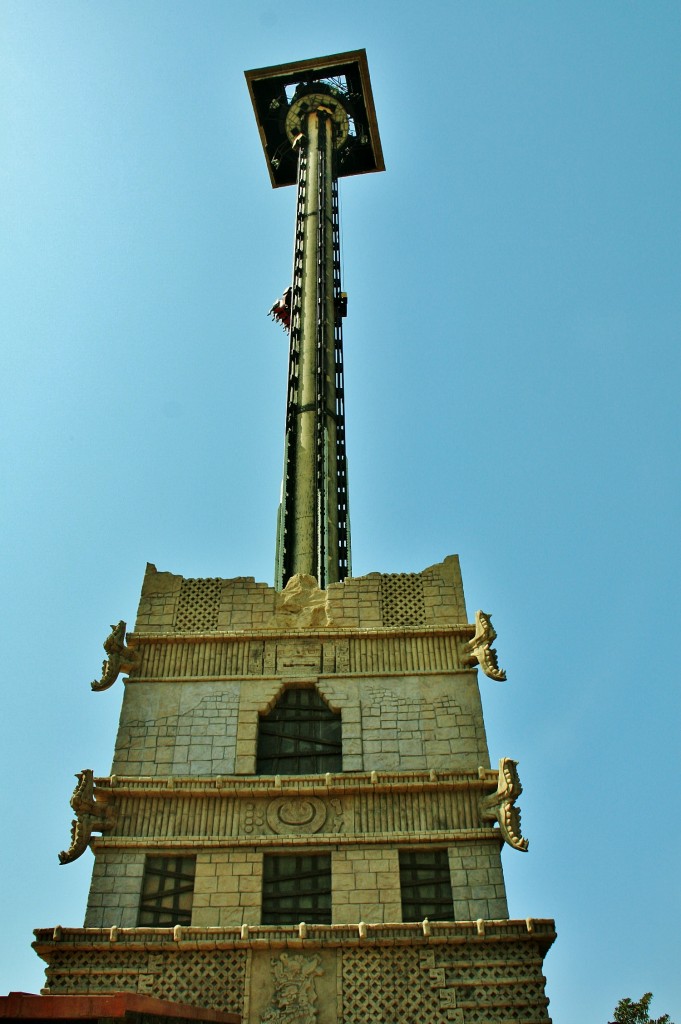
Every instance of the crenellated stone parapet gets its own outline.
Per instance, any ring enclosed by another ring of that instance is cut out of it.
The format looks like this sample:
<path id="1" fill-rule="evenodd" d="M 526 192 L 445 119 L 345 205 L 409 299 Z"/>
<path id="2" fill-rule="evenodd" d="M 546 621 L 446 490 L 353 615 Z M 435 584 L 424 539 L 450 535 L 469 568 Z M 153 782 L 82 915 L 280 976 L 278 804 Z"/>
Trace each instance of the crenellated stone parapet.
<path id="1" fill-rule="evenodd" d="M 320 590 L 313 577 L 294 576 L 281 592 L 251 577 L 190 579 L 168 572 L 158 572 L 152 564 L 147 565 L 135 629 L 136 634 L 192 634 L 254 629 L 338 628 L 351 629 L 438 625 L 465 623 L 467 619 L 458 557 L 453 555 L 419 573 L 380 574 L 374 573 L 328 585 L 327 590 Z"/>

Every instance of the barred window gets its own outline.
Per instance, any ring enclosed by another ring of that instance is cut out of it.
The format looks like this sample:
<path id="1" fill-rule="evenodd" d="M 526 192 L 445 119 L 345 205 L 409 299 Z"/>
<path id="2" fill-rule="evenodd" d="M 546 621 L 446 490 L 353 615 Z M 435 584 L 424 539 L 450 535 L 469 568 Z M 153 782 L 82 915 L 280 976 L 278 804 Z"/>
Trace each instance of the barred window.
<path id="1" fill-rule="evenodd" d="M 451 881 L 447 849 L 424 851 L 399 851 L 401 897 L 402 901 L 402 918 L 404 922 L 421 921 L 427 917 L 431 920 L 454 920 Z"/>
<path id="2" fill-rule="evenodd" d="M 318 855 L 264 855 L 263 864 L 262 924 L 289 925 L 301 922 L 323 924 L 331 924 L 331 854 Z"/>
<path id="3" fill-rule="evenodd" d="M 304 688 L 285 689 L 274 708 L 266 715 L 260 717 L 259 727 L 256 770 L 257 774 L 307 774 L 342 771 L 341 715 L 332 711 L 314 689 Z"/>
<path id="4" fill-rule="evenodd" d="M 190 925 L 193 899 L 196 858 L 192 856 L 147 856 L 145 864 L 138 924 L 142 926 L 171 927 L 177 925 Z"/>

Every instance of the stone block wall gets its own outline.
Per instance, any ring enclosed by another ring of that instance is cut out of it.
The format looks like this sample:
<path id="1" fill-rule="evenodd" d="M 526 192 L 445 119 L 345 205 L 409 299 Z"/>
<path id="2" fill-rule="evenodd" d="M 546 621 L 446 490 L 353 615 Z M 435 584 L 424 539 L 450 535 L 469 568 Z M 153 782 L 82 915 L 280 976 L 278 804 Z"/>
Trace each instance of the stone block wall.
<path id="1" fill-rule="evenodd" d="M 85 927 L 133 927 L 137 925 L 145 860 L 145 850 L 136 851 L 108 850 L 100 852 L 95 860 L 85 920 Z"/>
<path id="2" fill-rule="evenodd" d="M 459 842 L 448 848 L 453 894 L 455 920 L 500 920 L 508 918 L 508 908 L 500 854 L 497 843 L 493 841 L 483 842 L 478 841 Z"/>
<path id="3" fill-rule="evenodd" d="M 254 926 L 261 925 L 263 853 L 294 852 L 297 847 L 268 845 L 266 849 L 242 846 L 207 850 L 189 845 L 183 852 L 196 851 L 196 870 L 191 927 L 204 928 Z M 332 852 L 332 924 L 357 924 L 362 920 L 373 924 L 398 923 L 402 921 L 398 844 L 324 845 L 323 850 Z M 498 841 L 458 842 L 448 846 L 455 920 L 500 920 L 508 917 Z M 133 927 L 137 925 L 144 869 L 145 850 L 101 850 L 96 858 L 84 927 Z"/>
<path id="4" fill-rule="evenodd" d="M 436 769 L 475 769 L 490 766 L 478 688 L 474 671 L 449 674 L 318 678 L 317 689 L 333 710 L 342 712 L 343 771 L 380 771 Z M 287 680 L 268 678 L 206 682 L 151 681 L 127 683 L 112 768 L 113 774 L 150 776 L 254 774 L 259 718 L 273 707 L 285 685 L 314 685 L 314 679 L 292 676 Z"/>
<path id="5" fill-rule="evenodd" d="M 402 921 L 398 850 L 393 847 L 350 846 L 339 849 L 334 854 L 332 860 L 333 904 L 332 919 L 334 923 L 341 924 L 368 921 L 379 923 Z"/>
<path id="6" fill-rule="evenodd" d="M 334 924 L 357 923 L 361 920 L 381 922 L 401 920 L 398 855 L 395 849 L 357 846 L 332 849 L 332 920 Z M 198 927 L 239 927 L 243 924 L 260 926 L 262 890 L 263 853 L 258 851 L 235 849 L 204 854 L 198 857 L 192 925 Z M 278 851 L 289 852 L 287 847 Z"/>
<path id="7" fill-rule="evenodd" d="M 223 681 L 219 684 L 196 682 L 187 684 L 152 682 L 127 687 L 122 709 L 112 768 L 112 773 L 145 776 L 233 774 L 235 763 L 239 701 L 239 683 Z"/>
<path id="8" fill-rule="evenodd" d="M 259 924 L 261 915 L 263 856 L 261 851 L 241 848 L 200 854 L 197 859 L 194 902 L 192 924 L 199 927 L 224 927 Z"/>

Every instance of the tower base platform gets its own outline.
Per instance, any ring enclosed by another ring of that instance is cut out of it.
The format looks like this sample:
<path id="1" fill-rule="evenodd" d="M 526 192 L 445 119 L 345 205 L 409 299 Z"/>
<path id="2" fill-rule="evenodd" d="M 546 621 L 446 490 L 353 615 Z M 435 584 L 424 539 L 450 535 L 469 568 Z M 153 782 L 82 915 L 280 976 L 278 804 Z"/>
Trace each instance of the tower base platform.
<path id="1" fill-rule="evenodd" d="M 308 1020 L 320 1024 L 392 1024 L 395 1020 L 436 1024 L 547 1024 L 549 1020 L 542 963 L 555 937 L 554 921 L 530 919 L 468 922 L 335 925 L 244 926 L 240 929 L 202 928 L 61 929 L 36 931 L 35 950 L 47 963 L 47 991 L 56 995 L 102 995 L 123 990 L 219 1011 L 236 1008 L 242 1018 L 220 1013 L 214 1020 L 243 1020 L 244 1024 L 291 1024 Z"/>

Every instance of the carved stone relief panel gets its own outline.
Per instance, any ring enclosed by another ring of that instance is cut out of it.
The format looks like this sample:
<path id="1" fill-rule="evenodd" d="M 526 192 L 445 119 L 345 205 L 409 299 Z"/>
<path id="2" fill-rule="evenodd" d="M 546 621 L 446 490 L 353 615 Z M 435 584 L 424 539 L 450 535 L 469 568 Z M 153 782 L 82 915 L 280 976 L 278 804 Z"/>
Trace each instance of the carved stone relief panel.
<path id="1" fill-rule="evenodd" d="M 300 639 L 277 642 L 276 667 L 277 674 L 285 676 L 317 676 L 321 671 L 321 642 L 314 640 L 305 640 Z"/>
<path id="2" fill-rule="evenodd" d="M 311 834 L 319 832 L 325 823 L 327 812 L 327 804 L 317 797 L 309 797 L 301 799 L 293 799 L 286 797 L 281 797 L 270 801 L 267 807 L 267 823 L 272 831 L 278 834 Z"/>
<path id="3" fill-rule="evenodd" d="M 345 639 L 326 639 L 322 641 L 322 673 L 326 675 L 332 675 L 337 673 L 346 674 L 350 671 L 349 646 L 349 640 Z"/>
<path id="4" fill-rule="evenodd" d="M 287 796 L 275 797 L 269 800 L 247 800 L 242 806 L 240 815 L 241 831 L 249 835 L 312 835 L 322 832 L 329 833 L 346 831 L 349 823 L 344 810 L 343 801 L 337 798 L 323 799 L 311 796 Z"/>
<path id="5" fill-rule="evenodd" d="M 250 1002 L 248 1018 L 248 1024 L 337 1024 L 336 962 L 336 951 L 324 950 L 310 954 L 269 951 L 253 953 L 251 968 Z"/>

